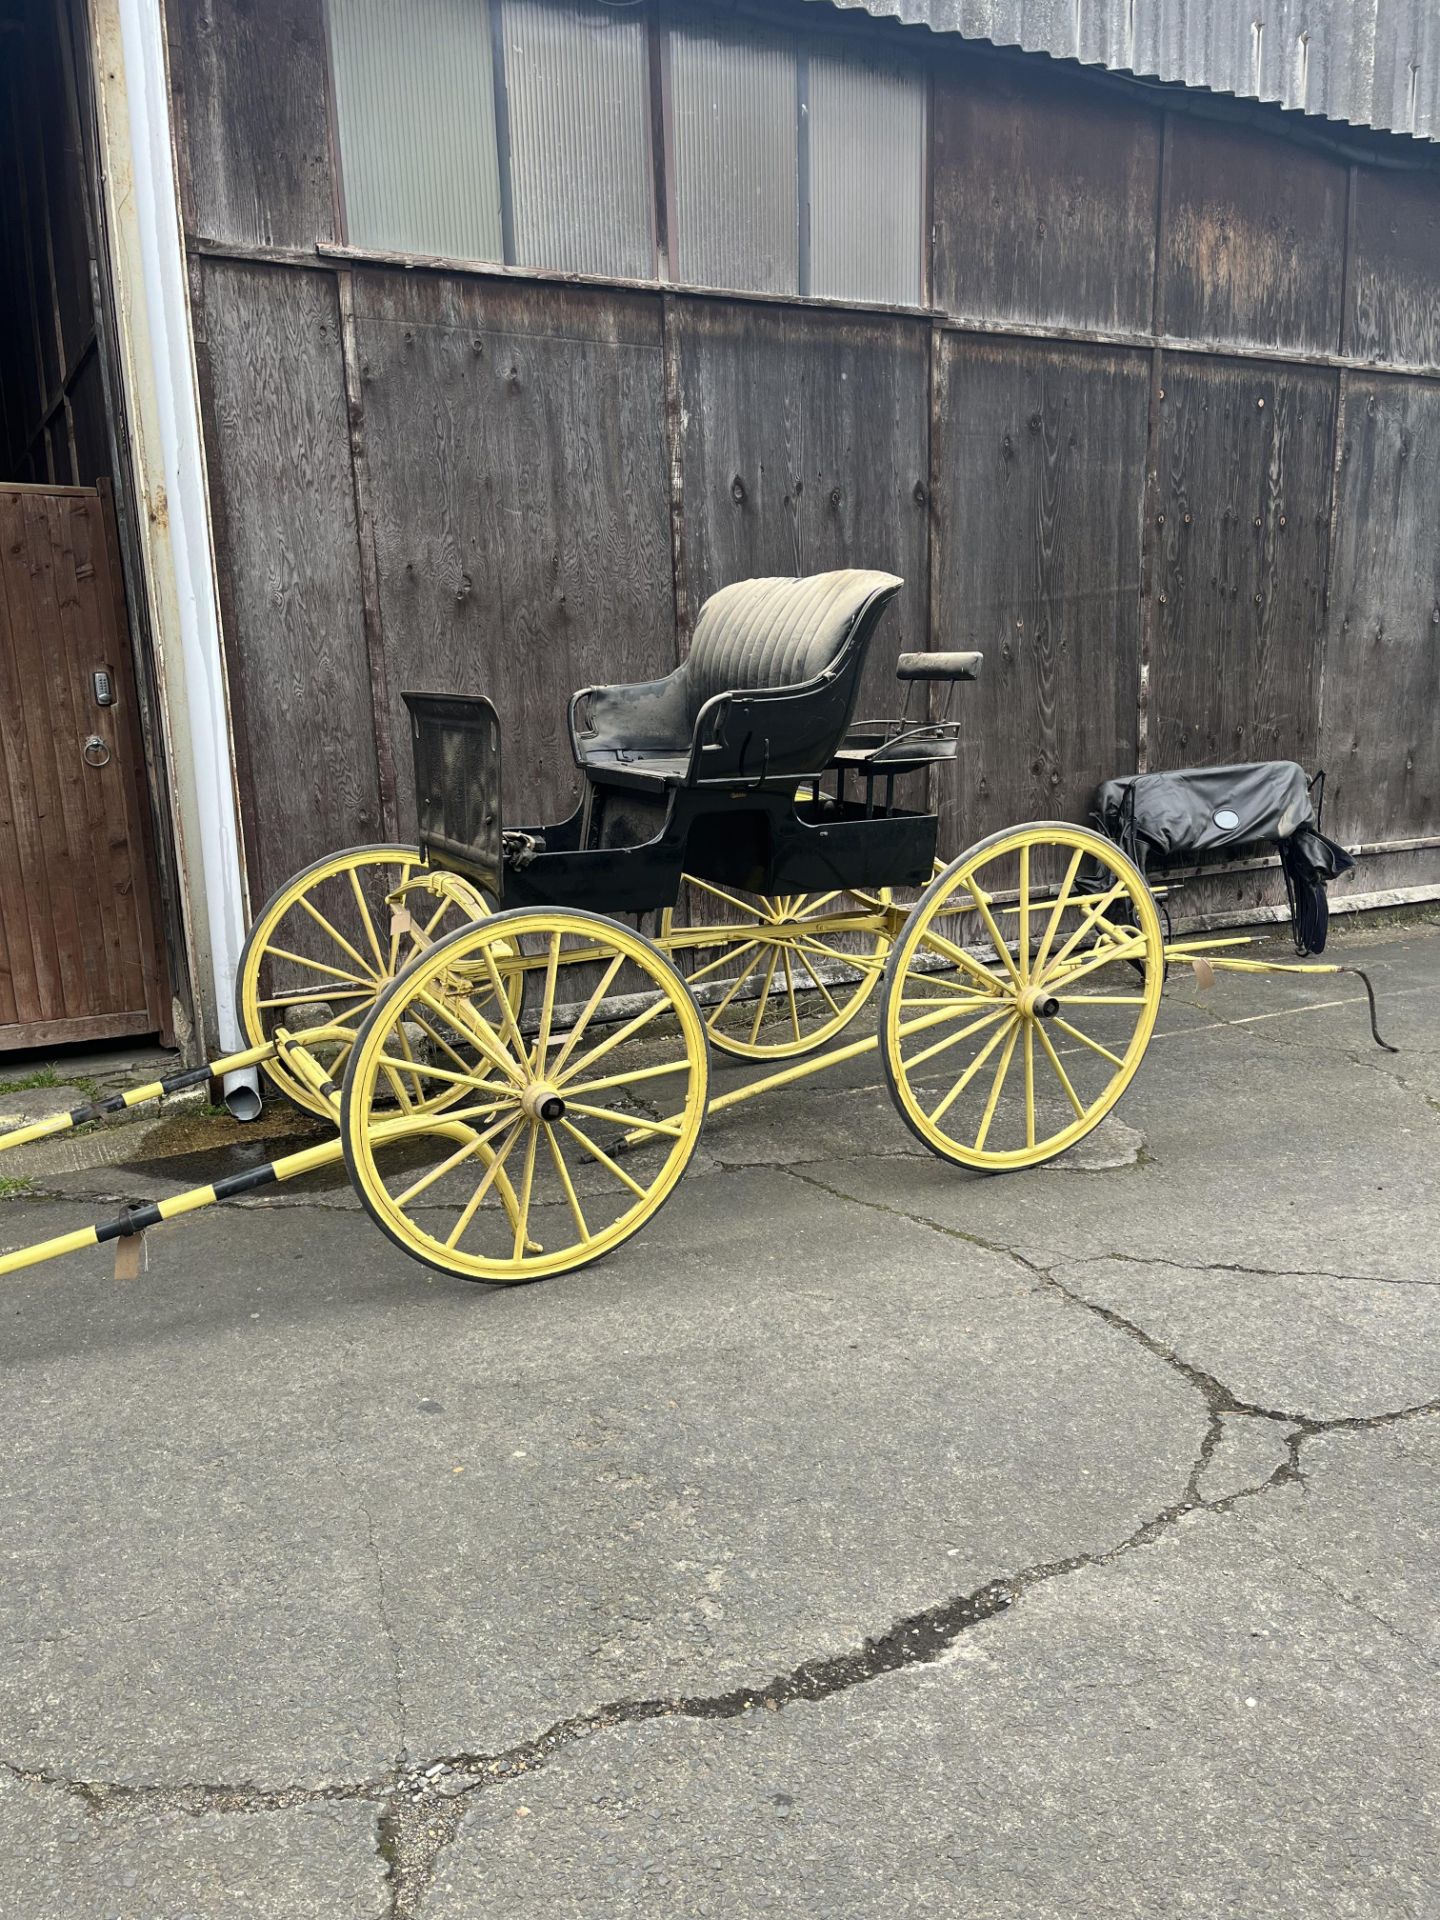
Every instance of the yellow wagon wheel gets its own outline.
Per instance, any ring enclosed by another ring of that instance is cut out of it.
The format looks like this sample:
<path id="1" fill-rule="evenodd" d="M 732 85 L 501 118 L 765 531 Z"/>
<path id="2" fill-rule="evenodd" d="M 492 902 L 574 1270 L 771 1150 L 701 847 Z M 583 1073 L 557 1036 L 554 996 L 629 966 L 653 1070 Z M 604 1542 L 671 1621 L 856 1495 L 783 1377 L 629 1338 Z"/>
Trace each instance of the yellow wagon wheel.
<path id="1" fill-rule="evenodd" d="M 994 1171 L 1038 1165 L 1079 1141 L 1113 1108 L 1138 1068 L 1158 1012 L 1164 970 L 1163 939 L 1155 904 L 1142 874 L 1119 849 L 1092 831 L 1043 821 L 996 833 L 968 850 L 930 884 L 890 954 L 881 1016 L 882 1058 L 892 1094 L 909 1128 L 938 1155 L 967 1166 Z"/>
<path id="2" fill-rule="evenodd" d="M 509 911 L 458 931 L 412 961 L 369 1014 L 349 1060 L 341 1101 L 341 1135 L 350 1176 L 371 1216 L 403 1250 L 439 1270 L 477 1280 L 513 1283 L 586 1266 L 634 1234 L 669 1196 L 695 1149 L 708 1097 L 708 1053 L 704 1023 L 681 975 L 651 941 L 605 917 L 581 911 L 537 908 Z M 434 1036 L 427 1056 L 399 1044 L 417 1022 Z M 442 1112 L 423 1104 L 436 1085 L 452 1097 Z"/>
<path id="3" fill-rule="evenodd" d="M 712 1045 L 728 1055 L 759 1060 L 799 1057 L 819 1049 L 849 1024 L 879 984 L 889 944 L 884 917 L 891 898 L 889 890 L 755 895 L 687 877 L 696 909 L 725 917 L 689 925 L 670 909 L 661 918 L 659 940 L 680 966 L 701 1005 Z"/>
<path id="4" fill-rule="evenodd" d="M 336 1026 L 353 1035 L 385 987 L 415 955 L 456 928 L 491 910 L 482 893 L 465 883 L 456 883 L 453 896 L 437 899 L 418 889 L 395 909 L 388 897 L 426 872 L 419 850 L 395 844 L 350 848 L 312 863 L 279 888 L 257 916 L 243 947 L 236 980 L 237 1017 L 250 1046 L 266 1043 L 277 1027 Z M 265 1063 L 265 1072 L 294 1103 L 312 1112 L 325 1112 L 323 1102 L 278 1059 Z M 338 1085 L 350 1050 L 348 1041 L 325 1043 L 320 1054 Z"/>

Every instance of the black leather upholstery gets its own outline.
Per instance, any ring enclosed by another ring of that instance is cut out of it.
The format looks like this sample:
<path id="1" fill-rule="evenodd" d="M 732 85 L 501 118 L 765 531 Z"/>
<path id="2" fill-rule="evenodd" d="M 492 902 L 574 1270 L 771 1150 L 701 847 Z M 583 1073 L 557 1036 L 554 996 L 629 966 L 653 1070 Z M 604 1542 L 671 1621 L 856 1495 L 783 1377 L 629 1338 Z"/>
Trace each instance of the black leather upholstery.
<path id="1" fill-rule="evenodd" d="M 756 578 L 724 587 L 703 603 L 685 668 L 692 720 L 706 700 L 726 692 L 793 687 L 814 679 L 835 662 L 861 609 L 876 590 L 903 584 L 893 576 L 864 570 L 845 570 L 798 578 Z"/>
<path id="2" fill-rule="evenodd" d="M 851 717 L 868 641 L 884 607 L 904 584 L 898 577 L 877 571 L 850 569 L 799 578 L 760 578 L 719 589 L 702 607 L 687 660 L 665 679 L 631 686 L 585 689 L 571 700 L 571 733 L 577 763 L 594 779 L 630 786 L 786 778 L 821 772 L 840 742 Z"/>

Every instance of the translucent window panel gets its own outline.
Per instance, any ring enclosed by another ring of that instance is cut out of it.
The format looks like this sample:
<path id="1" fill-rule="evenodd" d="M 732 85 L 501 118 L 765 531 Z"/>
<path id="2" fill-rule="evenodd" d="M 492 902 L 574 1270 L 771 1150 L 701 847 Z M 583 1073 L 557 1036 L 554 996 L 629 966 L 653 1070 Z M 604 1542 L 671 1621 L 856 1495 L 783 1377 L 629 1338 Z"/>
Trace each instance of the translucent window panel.
<path id="1" fill-rule="evenodd" d="M 809 59 L 809 112 L 811 228 L 810 292 L 819 296 L 900 304 L 920 304 L 923 290 L 925 87 L 919 70 L 812 50 Z"/>
<path id="2" fill-rule="evenodd" d="M 706 33 L 675 27 L 669 34 L 673 164 L 671 230 L 672 270 L 677 279 L 690 284 L 784 293 L 798 291 L 797 90 L 794 44 L 782 41 Z"/>
<path id="3" fill-rule="evenodd" d="M 654 278 L 655 266 L 648 54 L 644 8 L 618 9 L 583 0 L 502 0 L 503 44 L 516 262 L 520 264 L 623 277 Z"/>
<path id="4" fill-rule="evenodd" d="M 503 258 L 488 0 L 328 0 L 347 236 L 353 245 L 487 261 Z"/>

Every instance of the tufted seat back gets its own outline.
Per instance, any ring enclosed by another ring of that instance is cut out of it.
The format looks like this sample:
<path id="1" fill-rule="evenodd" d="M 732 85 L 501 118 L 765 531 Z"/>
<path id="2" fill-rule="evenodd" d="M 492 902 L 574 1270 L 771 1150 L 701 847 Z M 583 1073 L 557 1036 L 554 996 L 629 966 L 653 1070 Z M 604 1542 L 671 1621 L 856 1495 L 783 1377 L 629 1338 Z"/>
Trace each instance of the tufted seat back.
<path id="1" fill-rule="evenodd" d="M 847 569 L 798 578 L 759 578 L 737 582 L 714 593 L 702 606 L 685 666 L 688 712 L 692 721 L 705 701 L 722 693 L 774 689 L 809 682 L 836 663 L 860 613 L 879 591 L 887 598 L 903 584 L 897 577 L 875 570 Z"/>

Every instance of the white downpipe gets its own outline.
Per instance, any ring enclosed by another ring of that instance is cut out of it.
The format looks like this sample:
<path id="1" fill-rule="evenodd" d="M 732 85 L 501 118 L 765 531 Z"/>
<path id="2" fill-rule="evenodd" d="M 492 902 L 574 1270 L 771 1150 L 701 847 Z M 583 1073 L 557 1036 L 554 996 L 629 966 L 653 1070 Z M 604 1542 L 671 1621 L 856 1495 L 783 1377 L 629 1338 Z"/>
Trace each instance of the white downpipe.
<path id="1" fill-rule="evenodd" d="M 234 1014 L 234 981 L 247 921 L 221 634 L 176 173 L 171 139 L 162 0 L 93 0 L 98 66 L 110 141 L 108 190 L 112 209 L 139 486 L 144 510 L 141 533 L 152 578 L 148 584 L 164 687 L 167 752 L 175 790 L 190 924 L 210 1028 L 225 1051 L 244 1044 Z M 128 119 L 128 155 L 114 151 L 125 145 L 123 119 Z M 130 179 L 114 177 L 125 159 Z M 112 73 L 117 51 L 123 74 Z"/>

